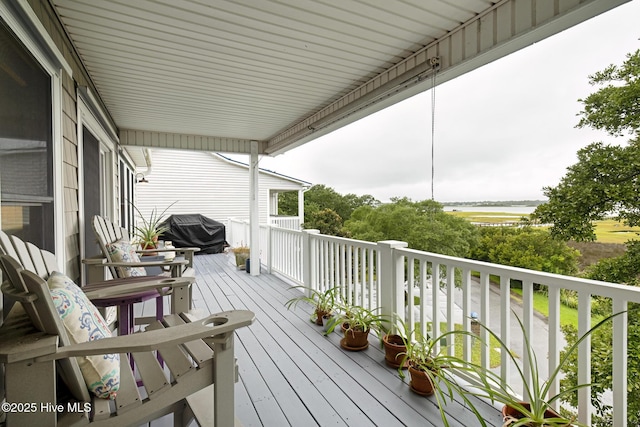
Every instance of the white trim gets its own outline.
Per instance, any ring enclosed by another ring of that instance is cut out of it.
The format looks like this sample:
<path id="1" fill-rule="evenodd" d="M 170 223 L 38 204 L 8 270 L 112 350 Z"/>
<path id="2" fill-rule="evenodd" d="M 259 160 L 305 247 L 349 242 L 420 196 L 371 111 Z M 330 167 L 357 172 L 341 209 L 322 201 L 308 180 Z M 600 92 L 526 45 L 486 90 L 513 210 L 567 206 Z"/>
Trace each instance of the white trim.
<path id="1" fill-rule="evenodd" d="M 0 0 L 0 14 L 11 30 L 50 77 L 51 84 L 52 138 L 53 169 L 52 171 L 54 188 L 53 192 L 54 204 L 54 249 L 58 265 L 65 266 L 67 261 L 65 246 L 66 237 L 64 215 L 63 168 L 63 151 L 62 96 L 61 68 L 72 75 L 71 69 L 26 1 L 20 0 L 16 3 L 5 0 Z"/>
<path id="2" fill-rule="evenodd" d="M 118 174 L 115 169 L 119 167 L 116 154 L 117 147 L 116 132 L 110 133 L 103 125 L 109 121 L 101 120 L 94 115 L 102 110 L 92 105 L 96 98 L 89 96 L 89 91 L 78 91 L 77 106 L 78 173 L 78 191 L 80 256 L 84 259 L 86 251 L 84 246 L 85 238 L 85 232 L 88 220 L 85 216 L 84 195 L 84 175 L 85 169 L 83 163 L 84 144 L 83 131 L 85 127 L 99 141 L 100 157 L 100 167 L 106 166 L 108 170 L 101 170 L 100 180 L 103 186 L 100 191 L 104 192 L 101 197 L 101 214 L 106 215 L 116 223 L 119 218 L 116 208 L 117 204 L 115 188 Z"/>
<path id="3" fill-rule="evenodd" d="M 63 69 L 71 76 L 73 76 L 73 70 L 55 43 L 30 6 L 27 0 L 0 0 L 0 15 L 7 22 L 9 26 L 25 45 L 38 62 L 45 64 L 55 69 Z"/>

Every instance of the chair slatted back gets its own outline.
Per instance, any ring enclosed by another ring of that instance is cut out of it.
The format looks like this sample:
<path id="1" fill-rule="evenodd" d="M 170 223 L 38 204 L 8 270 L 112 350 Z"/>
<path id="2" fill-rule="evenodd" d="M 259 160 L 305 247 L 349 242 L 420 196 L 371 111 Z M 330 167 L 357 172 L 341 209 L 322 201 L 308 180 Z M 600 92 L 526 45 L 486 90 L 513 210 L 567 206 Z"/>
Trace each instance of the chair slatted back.
<path id="1" fill-rule="evenodd" d="M 8 235 L 2 231 L 0 231 L 0 254 L 4 254 L 9 255 L 15 258 L 19 258 Z"/>
<path id="2" fill-rule="evenodd" d="M 41 320 L 42 328 L 37 328 L 41 331 L 51 335 L 57 335 L 59 338 L 59 345 L 63 347 L 71 344 L 61 319 L 56 309 L 50 294 L 48 285 L 42 278 L 30 271 L 22 270 L 19 273 L 29 293 L 33 294 L 37 297 L 33 303 L 38 316 Z M 61 359 L 57 362 L 61 372 L 62 378 L 75 398 L 85 402 L 90 402 L 91 398 L 83 377 L 75 357 Z"/>
<path id="3" fill-rule="evenodd" d="M 119 240 L 123 240 L 130 241 L 129 235 L 127 230 L 115 225 L 110 221 L 100 216 L 96 215 L 92 221 L 92 226 L 102 253 L 109 262 L 115 261 L 111 257 L 107 248 L 107 245 L 115 242 Z M 120 272 L 118 268 L 110 266 L 110 270 L 113 277 L 116 278 L 120 277 Z"/>
<path id="4" fill-rule="evenodd" d="M 35 272 L 42 277 L 42 272 L 36 270 L 36 267 L 32 260 L 28 249 L 26 243 L 19 238 L 15 236 L 10 236 L 11 241 L 14 247 L 18 257 L 19 262 L 21 263 L 24 269 L 30 271 Z"/>
<path id="5" fill-rule="evenodd" d="M 27 297 L 28 291 L 21 277 L 20 273 L 23 269 L 21 264 L 14 258 L 8 255 L 0 254 L 0 265 L 7 279 L 2 286 L 2 290 L 6 295 L 14 301 L 20 301 L 26 313 L 27 313 L 35 327 L 39 330 L 43 330 L 44 326 L 42 321 L 37 313 L 37 310 L 33 302 L 21 297 Z"/>

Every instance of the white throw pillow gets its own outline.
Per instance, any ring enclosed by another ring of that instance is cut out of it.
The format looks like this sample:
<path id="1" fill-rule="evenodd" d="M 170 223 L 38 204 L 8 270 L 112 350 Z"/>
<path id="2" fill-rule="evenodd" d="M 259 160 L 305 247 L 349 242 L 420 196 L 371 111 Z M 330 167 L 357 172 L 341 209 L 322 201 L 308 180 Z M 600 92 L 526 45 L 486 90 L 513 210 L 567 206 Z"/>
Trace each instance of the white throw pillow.
<path id="1" fill-rule="evenodd" d="M 65 329 L 72 343 L 81 343 L 111 337 L 111 332 L 100 313 L 79 287 L 73 281 L 63 274 L 58 272 L 53 272 L 48 280 L 48 284 L 53 302 L 61 318 Z M 119 388 L 120 374 L 120 367 L 119 354 L 107 354 L 81 357 L 76 358 L 88 389 L 99 398 L 114 399 Z"/>
<path id="2" fill-rule="evenodd" d="M 115 242 L 107 245 L 107 250 L 113 262 L 140 262 L 140 258 L 130 242 L 123 240 L 119 240 Z M 138 277 L 147 275 L 146 270 L 142 267 L 117 267 L 120 273 L 120 277 Z"/>

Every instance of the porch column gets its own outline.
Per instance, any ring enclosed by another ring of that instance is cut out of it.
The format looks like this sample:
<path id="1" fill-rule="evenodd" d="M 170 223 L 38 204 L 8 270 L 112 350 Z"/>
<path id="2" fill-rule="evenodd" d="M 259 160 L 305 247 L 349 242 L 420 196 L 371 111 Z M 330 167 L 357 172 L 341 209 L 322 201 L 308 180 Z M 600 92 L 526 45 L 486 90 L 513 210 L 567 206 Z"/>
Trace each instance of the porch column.
<path id="1" fill-rule="evenodd" d="M 389 316 L 396 314 L 404 319 L 404 304 L 405 300 L 404 283 L 404 259 L 400 256 L 396 256 L 395 249 L 406 248 L 409 243 L 393 240 L 379 241 L 377 244 L 380 250 L 380 274 L 381 304 L 382 314 Z M 408 316 L 413 316 L 410 312 Z"/>
<path id="2" fill-rule="evenodd" d="M 259 174 L 258 141 L 251 141 L 250 166 L 250 253 L 250 274 L 256 277 L 260 272 L 260 244 L 259 233 L 260 229 L 259 218 Z"/>
<path id="3" fill-rule="evenodd" d="M 302 190 L 298 190 L 298 211 L 299 225 L 299 229 L 302 229 L 302 227 L 304 220 L 304 194 L 305 190 L 301 189 Z"/>

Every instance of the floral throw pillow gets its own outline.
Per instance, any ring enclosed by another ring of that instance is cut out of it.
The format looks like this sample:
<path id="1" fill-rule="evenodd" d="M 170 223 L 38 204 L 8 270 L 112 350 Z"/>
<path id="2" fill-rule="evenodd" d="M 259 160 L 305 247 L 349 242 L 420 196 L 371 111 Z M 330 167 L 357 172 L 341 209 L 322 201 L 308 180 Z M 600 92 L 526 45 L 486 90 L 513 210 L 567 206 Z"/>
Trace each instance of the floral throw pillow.
<path id="1" fill-rule="evenodd" d="M 107 250 L 113 262 L 140 262 L 140 259 L 137 253 L 131 244 L 125 240 L 120 240 L 107 245 Z M 131 277 L 146 276 L 146 270 L 142 267 L 124 267 L 117 267 L 120 277 Z"/>
<path id="2" fill-rule="evenodd" d="M 71 342 L 75 344 L 111 337 L 111 332 L 103 318 L 96 308 L 77 285 L 73 281 L 63 274 L 58 272 L 53 272 L 47 281 L 53 302 Z M 76 358 L 88 389 L 99 398 L 114 399 L 119 388 L 120 374 L 120 367 L 119 354 L 106 354 L 80 357 Z"/>

